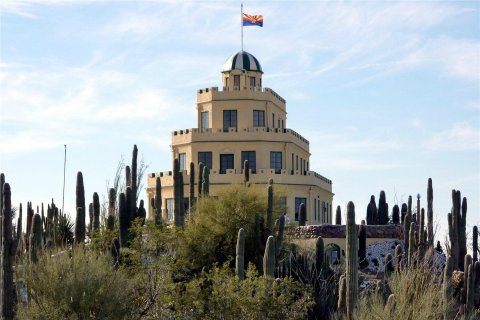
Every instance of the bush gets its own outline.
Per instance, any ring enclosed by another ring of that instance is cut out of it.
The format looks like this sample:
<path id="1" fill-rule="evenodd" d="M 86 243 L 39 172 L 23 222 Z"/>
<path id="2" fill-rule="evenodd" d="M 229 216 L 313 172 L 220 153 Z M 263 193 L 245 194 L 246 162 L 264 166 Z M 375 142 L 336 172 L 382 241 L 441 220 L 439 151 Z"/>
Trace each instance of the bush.
<path id="1" fill-rule="evenodd" d="M 258 212 L 264 221 L 267 207 L 267 189 L 256 186 L 231 185 L 226 187 L 218 195 L 218 199 L 211 197 L 200 198 L 196 206 L 191 212 L 183 233 L 179 240 L 178 257 L 195 270 L 199 270 L 204 266 L 210 266 L 215 263 L 222 264 L 235 254 L 236 239 L 239 228 L 244 228 L 246 233 L 245 263 L 254 261 L 259 252 L 263 257 L 263 248 L 259 246 L 255 236 L 255 216 Z M 274 208 L 274 218 L 281 214 Z M 274 196 L 278 199 L 280 192 L 275 191 Z M 262 246 L 267 238 L 263 234 Z"/>
<path id="2" fill-rule="evenodd" d="M 122 319 L 129 318 L 135 311 L 135 303 L 132 298 L 134 295 L 132 283 L 125 275 L 121 268 L 116 270 L 112 267 L 110 257 L 102 256 L 78 247 L 71 251 L 65 251 L 58 253 L 53 257 L 45 255 L 39 259 L 38 263 L 27 268 L 25 279 L 29 300 L 28 307 L 20 303 L 18 309 L 18 319 Z"/>
<path id="3" fill-rule="evenodd" d="M 173 318 L 206 319 L 305 319 L 308 311 L 313 305 L 311 288 L 289 278 L 275 279 L 258 275 L 253 265 L 249 266 L 245 280 L 240 280 L 226 263 L 223 267 L 215 267 L 209 272 L 202 272 L 199 277 L 187 283 L 177 284 L 177 289 L 172 291 L 177 293 L 177 297 L 173 297 L 170 304 Z"/>

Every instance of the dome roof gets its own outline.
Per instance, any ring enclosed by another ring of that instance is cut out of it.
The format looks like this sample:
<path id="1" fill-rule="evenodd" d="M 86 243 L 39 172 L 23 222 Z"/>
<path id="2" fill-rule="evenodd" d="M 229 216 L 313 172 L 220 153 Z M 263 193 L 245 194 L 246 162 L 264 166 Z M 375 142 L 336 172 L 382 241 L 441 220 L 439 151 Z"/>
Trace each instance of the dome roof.
<path id="1" fill-rule="evenodd" d="M 240 51 L 237 53 L 233 54 L 228 58 L 224 64 L 222 69 L 222 73 L 231 71 L 235 69 L 243 70 L 248 71 L 255 71 L 263 73 L 261 66 L 258 60 L 251 54 L 245 51 Z"/>

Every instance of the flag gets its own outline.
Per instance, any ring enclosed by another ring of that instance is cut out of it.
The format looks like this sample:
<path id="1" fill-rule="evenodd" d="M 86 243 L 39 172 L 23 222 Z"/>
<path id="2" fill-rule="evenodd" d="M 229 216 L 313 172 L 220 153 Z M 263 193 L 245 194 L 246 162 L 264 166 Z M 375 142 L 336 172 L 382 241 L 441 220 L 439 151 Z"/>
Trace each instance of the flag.
<path id="1" fill-rule="evenodd" d="M 244 13 L 242 15 L 242 20 L 243 26 L 258 26 L 263 27 L 263 15 L 251 15 Z"/>

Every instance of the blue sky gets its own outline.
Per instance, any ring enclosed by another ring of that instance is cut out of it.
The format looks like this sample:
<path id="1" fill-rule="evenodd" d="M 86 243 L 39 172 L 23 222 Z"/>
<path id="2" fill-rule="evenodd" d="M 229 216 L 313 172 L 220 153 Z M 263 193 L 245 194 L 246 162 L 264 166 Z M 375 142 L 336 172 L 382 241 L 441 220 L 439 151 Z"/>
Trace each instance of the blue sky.
<path id="1" fill-rule="evenodd" d="M 302 2 L 244 1 L 245 13 L 264 15 L 264 28 L 250 27 L 244 29 L 245 49 L 259 59 L 264 71 L 264 86 L 272 88 L 287 100 L 287 125 L 310 140 L 311 169 L 333 180 L 334 204 L 345 208 L 347 201 L 354 201 L 358 217 L 364 217 L 370 195 L 385 190 L 390 208 L 419 193 L 425 201 L 428 176 L 434 182 L 434 209 L 442 240 L 448 212 L 451 206 L 450 189 L 459 189 L 469 200 L 468 225 L 480 224 L 480 2 Z M 171 167 L 170 131 L 196 126 L 195 95 L 197 89 L 221 85 L 221 65 L 230 54 L 240 49 L 239 2 L 112 1 L 58 0 L 8 0 L 1 3 L 0 120 L 0 166 L 12 186 L 14 203 L 31 201 L 35 204 L 53 199 L 61 205 L 63 176 L 63 145 L 67 144 L 65 211 L 74 212 L 76 171 L 83 171 L 87 198 L 95 191 L 106 195 L 106 181 L 113 179 L 118 161 L 123 156 L 129 162 L 133 143 L 137 144 L 150 172 L 166 171 Z"/>

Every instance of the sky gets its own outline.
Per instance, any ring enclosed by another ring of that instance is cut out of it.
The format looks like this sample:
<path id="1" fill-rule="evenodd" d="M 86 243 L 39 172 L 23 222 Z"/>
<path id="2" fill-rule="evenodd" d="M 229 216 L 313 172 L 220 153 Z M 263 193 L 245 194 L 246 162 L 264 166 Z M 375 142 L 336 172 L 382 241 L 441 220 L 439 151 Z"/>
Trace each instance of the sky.
<path id="1" fill-rule="evenodd" d="M 439 226 L 439 238 L 443 243 L 447 214 L 451 207 L 451 189 L 457 189 L 468 199 L 467 232 L 480 220 L 480 1 L 387 2 L 383 1 L 350 2 L 290 1 L 244 1 L 244 13 L 264 15 L 264 27 L 245 27 L 243 48 L 257 57 L 264 71 L 263 85 L 277 91 L 287 102 L 287 126 L 310 140 L 310 168 L 333 181 L 334 205 L 345 209 L 348 201 L 356 203 L 357 221 L 364 219 L 370 196 L 385 191 L 390 208 L 420 193 L 422 206 L 426 206 L 427 179 L 433 178 L 435 223 Z M 0 49 L 0 168 L 11 185 L 13 204 L 31 202 L 35 205 L 52 200 L 62 207 L 64 145 L 67 145 L 65 193 L 65 212 L 74 213 L 76 172 L 83 172 L 87 200 L 95 192 L 107 195 L 107 180 L 111 186 L 119 160 L 130 162 L 133 143 L 137 145 L 150 173 L 171 169 L 170 136 L 172 131 L 196 126 L 196 90 L 221 85 L 221 68 L 228 56 L 240 50 L 240 1 L 117 1 L 58 0 L 5 0 L 0 3 Z"/>

